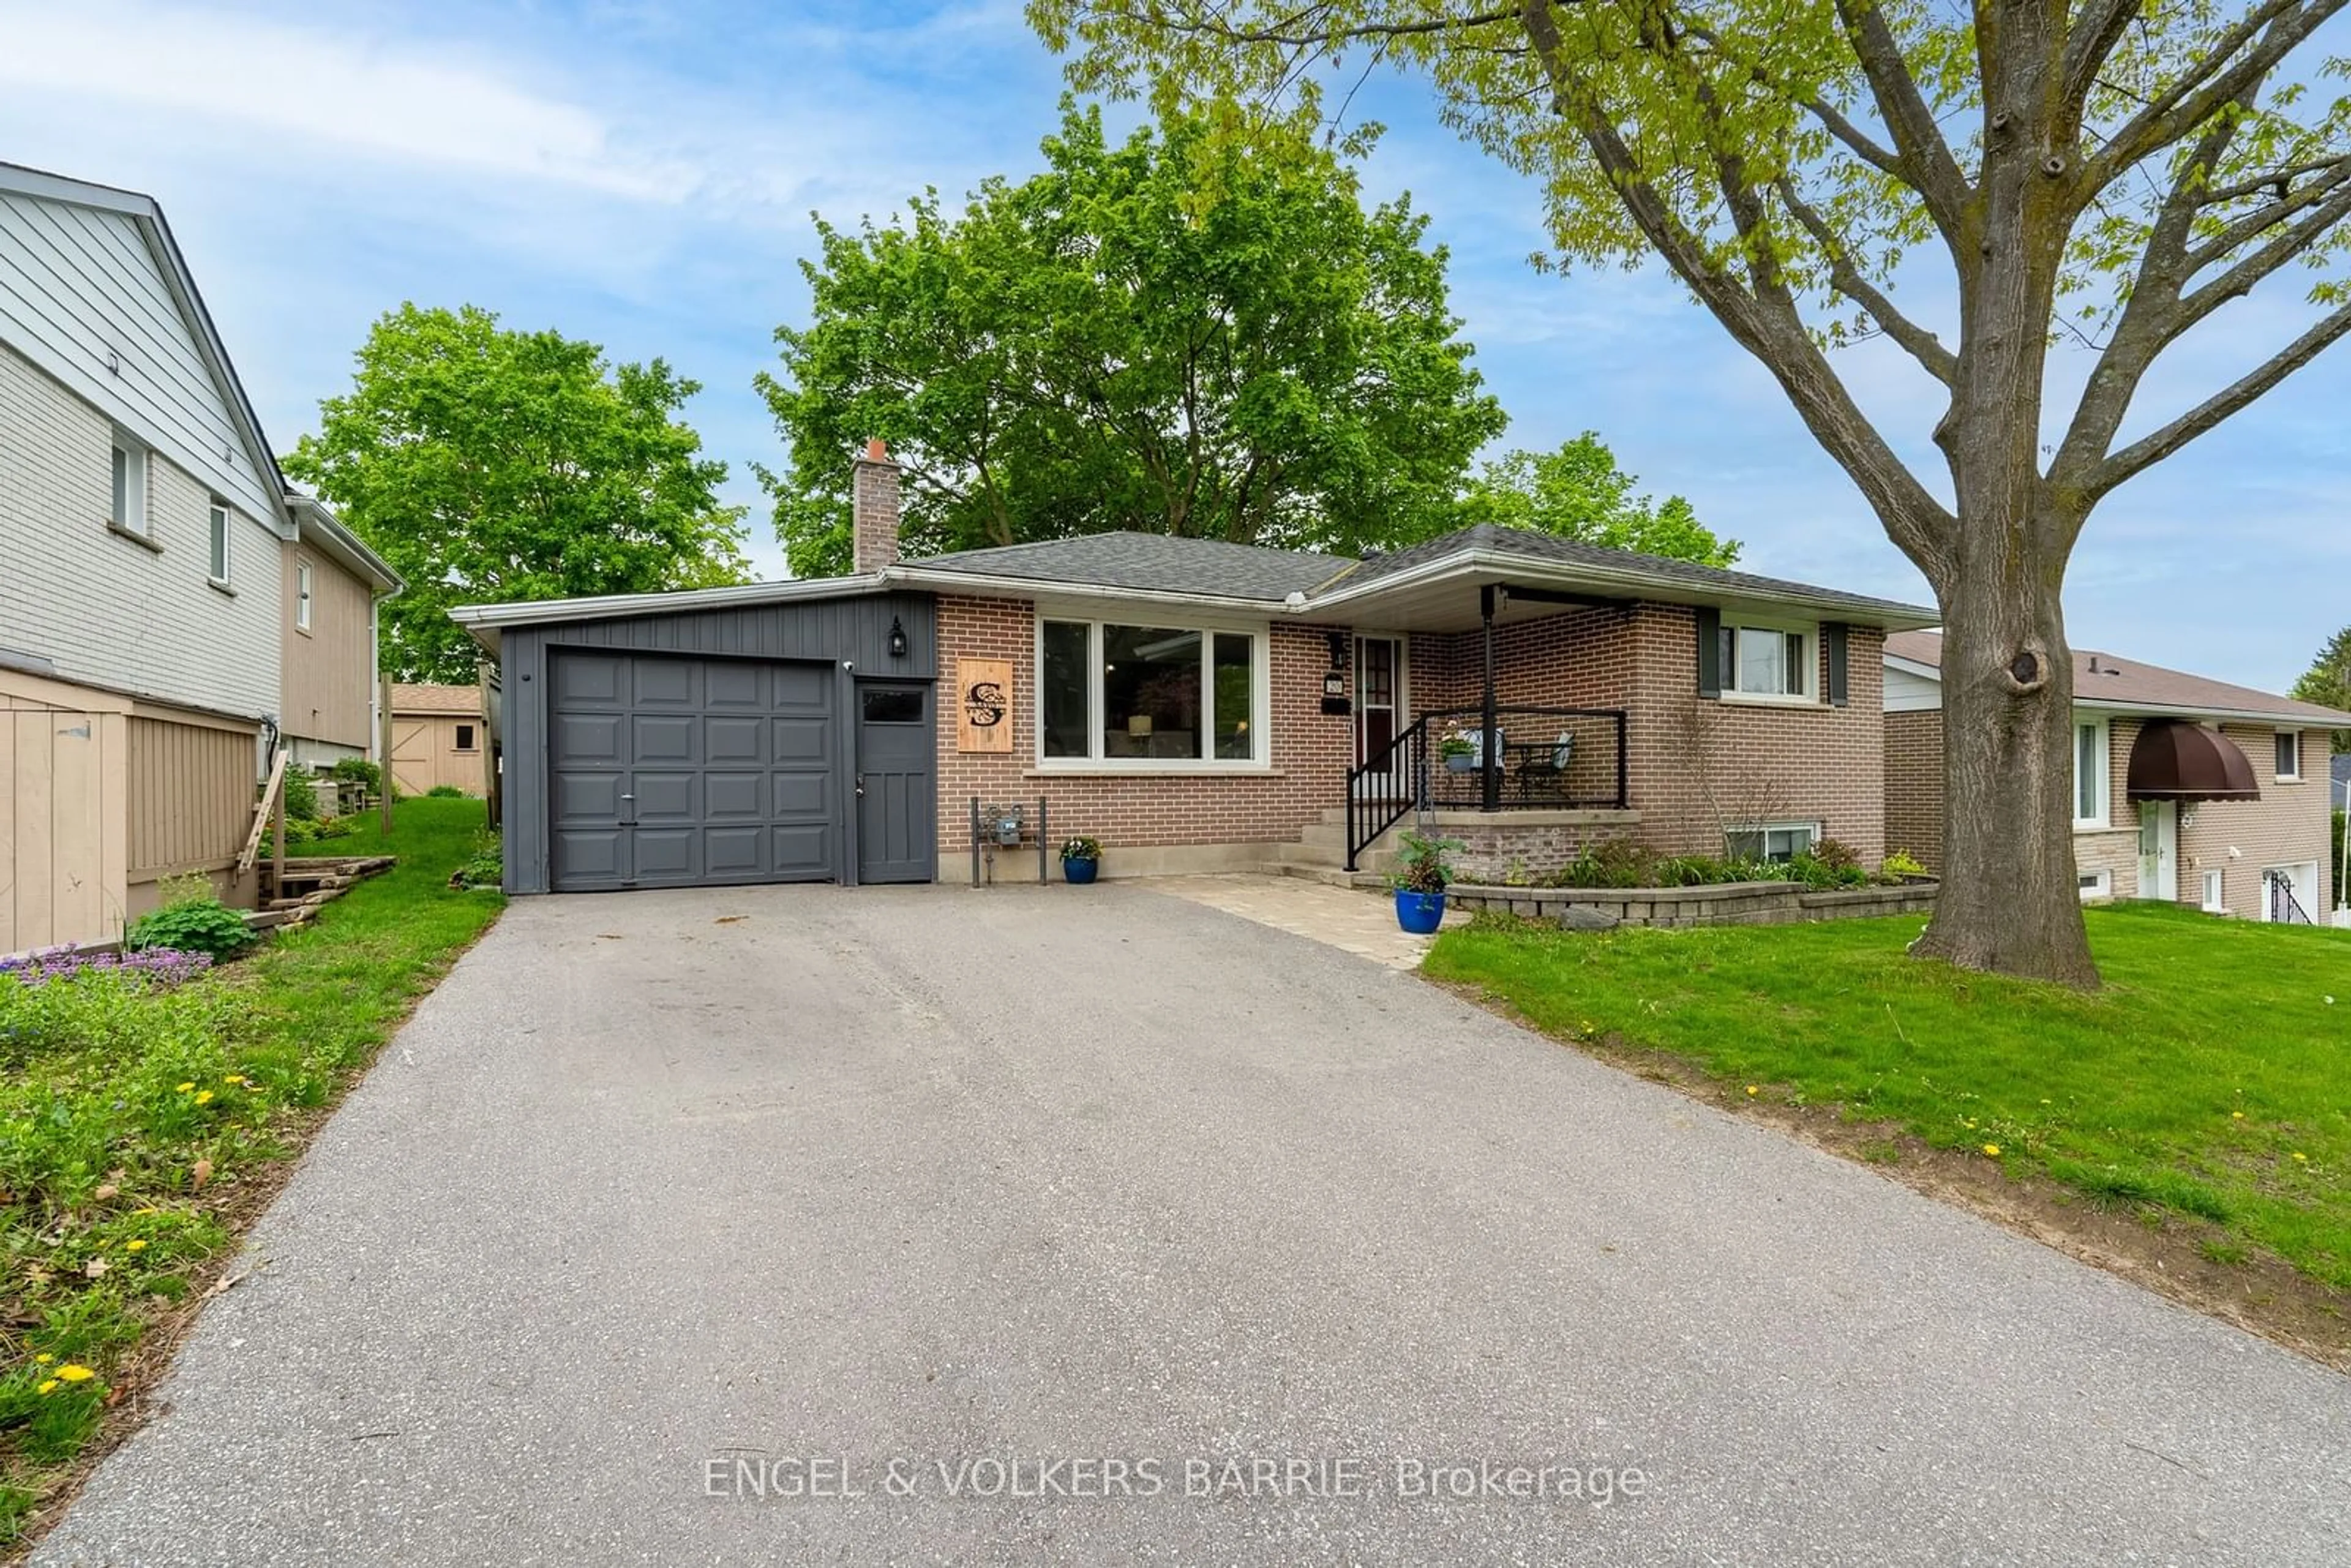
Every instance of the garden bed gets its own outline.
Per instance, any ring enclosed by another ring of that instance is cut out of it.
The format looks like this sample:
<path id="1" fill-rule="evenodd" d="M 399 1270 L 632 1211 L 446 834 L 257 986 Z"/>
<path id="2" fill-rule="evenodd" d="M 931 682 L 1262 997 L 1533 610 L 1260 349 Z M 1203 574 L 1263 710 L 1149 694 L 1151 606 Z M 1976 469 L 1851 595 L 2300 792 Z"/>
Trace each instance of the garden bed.
<path id="1" fill-rule="evenodd" d="M 1719 925 L 1782 925 L 1925 912 L 1932 909 L 1938 883 L 1921 879 L 1886 885 L 1816 888 L 1787 880 L 1633 888 L 1536 887 L 1457 883 L 1448 889 L 1448 904 L 1467 911 L 1504 913 L 1575 928 L 1605 929 L 1622 925 L 1673 928 Z"/>

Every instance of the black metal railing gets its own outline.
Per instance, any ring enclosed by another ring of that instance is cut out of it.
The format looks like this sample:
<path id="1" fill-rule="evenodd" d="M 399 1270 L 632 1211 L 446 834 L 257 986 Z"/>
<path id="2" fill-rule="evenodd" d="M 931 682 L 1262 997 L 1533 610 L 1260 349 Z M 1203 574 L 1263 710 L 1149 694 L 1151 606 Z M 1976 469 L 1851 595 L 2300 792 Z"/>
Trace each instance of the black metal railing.
<path id="1" fill-rule="evenodd" d="M 2295 896 L 2292 877 L 2283 873 L 2272 873 L 2267 879 L 2270 886 L 2269 918 L 2273 923 L 2314 925 L 2314 920 Z"/>
<path id="2" fill-rule="evenodd" d="M 1627 728 L 1624 710 L 1498 706 L 1492 712 L 1492 745 L 1479 744 L 1488 714 L 1481 708 L 1425 711 L 1387 747 L 1350 772 L 1347 781 L 1347 870 L 1353 871 L 1364 850 L 1413 810 L 1625 810 L 1629 796 Z"/>

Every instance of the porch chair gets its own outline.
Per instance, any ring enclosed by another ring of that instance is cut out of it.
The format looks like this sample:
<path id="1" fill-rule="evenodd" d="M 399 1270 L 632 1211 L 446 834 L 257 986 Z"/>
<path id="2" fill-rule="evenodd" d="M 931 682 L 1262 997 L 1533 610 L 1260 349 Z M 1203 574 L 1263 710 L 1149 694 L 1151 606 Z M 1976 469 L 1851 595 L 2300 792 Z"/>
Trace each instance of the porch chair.
<path id="1" fill-rule="evenodd" d="M 1520 796 L 1522 800 L 1533 800 L 1538 789 L 1564 801 L 1567 794 L 1567 774 L 1573 758 L 1575 737 L 1572 731 L 1562 731 L 1547 756 L 1538 753 L 1528 756 L 1521 764 L 1519 774 Z"/>

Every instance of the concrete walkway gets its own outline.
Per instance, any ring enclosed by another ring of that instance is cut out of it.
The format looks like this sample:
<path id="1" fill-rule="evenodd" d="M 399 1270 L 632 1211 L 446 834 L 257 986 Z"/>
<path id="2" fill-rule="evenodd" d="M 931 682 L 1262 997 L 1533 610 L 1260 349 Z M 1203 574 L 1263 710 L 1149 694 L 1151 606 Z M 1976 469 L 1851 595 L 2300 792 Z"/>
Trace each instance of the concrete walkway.
<path id="1" fill-rule="evenodd" d="M 1149 878 L 1136 885 L 1197 903 L 1402 970 L 1416 969 L 1435 938 L 1404 933 L 1397 924 L 1393 900 L 1385 895 L 1299 878 L 1259 873 L 1236 873 Z M 1466 924 L 1468 915 L 1448 909 L 1445 925 Z"/>
<path id="2" fill-rule="evenodd" d="M 208 1307 L 150 1427 L 103 1467 L 37 1562 L 131 1564 L 986 1563 L 2351 1563 L 2351 1382 L 1873 1176 L 1521 1032 L 1395 970 L 1144 886 L 765 890 L 520 901 L 425 1006 L 340 1113 L 252 1239 L 250 1277 Z"/>

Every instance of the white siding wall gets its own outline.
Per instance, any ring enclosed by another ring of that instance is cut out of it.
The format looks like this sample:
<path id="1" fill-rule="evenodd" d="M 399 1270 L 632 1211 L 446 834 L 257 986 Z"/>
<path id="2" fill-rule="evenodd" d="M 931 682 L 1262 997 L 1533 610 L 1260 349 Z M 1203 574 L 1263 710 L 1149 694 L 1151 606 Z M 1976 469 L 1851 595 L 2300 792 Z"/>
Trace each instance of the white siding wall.
<path id="1" fill-rule="evenodd" d="M 246 449 L 225 388 L 216 382 L 162 268 L 134 220 L 122 214 L 0 191 L 0 342 L 5 342 L 82 399 L 161 451 L 198 484 L 228 497 L 254 517 L 273 517 L 277 505 L 258 455 Z"/>
<path id="2" fill-rule="evenodd" d="M 232 517 L 232 597 L 208 586 L 208 501 L 214 490 L 157 451 L 151 458 L 147 495 L 153 550 L 108 530 L 112 419 L 0 341 L 0 647 L 45 656 L 60 677 L 120 687 L 164 699 L 248 716 L 276 712 L 279 701 L 281 567 L 277 534 L 242 508 Z M 149 430 L 125 418 L 124 426 L 143 438 Z"/>
<path id="3" fill-rule="evenodd" d="M 1883 696 L 1885 712 L 1934 711 L 1940 708 L 1940 690 L 1938 682 L 1894 666 L 1890 663 L 1886 666 Z"/>

